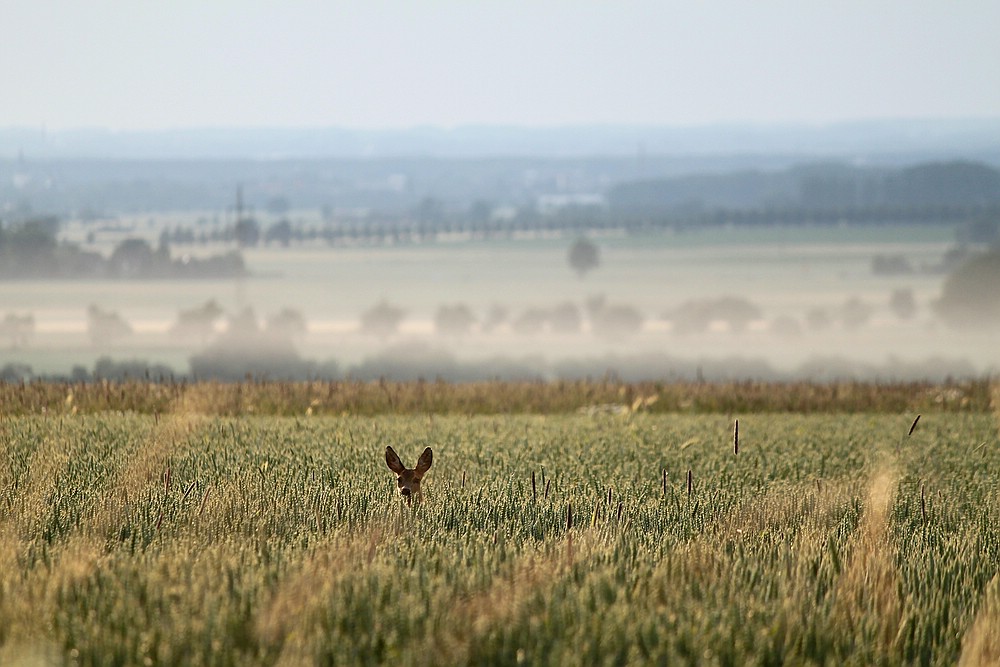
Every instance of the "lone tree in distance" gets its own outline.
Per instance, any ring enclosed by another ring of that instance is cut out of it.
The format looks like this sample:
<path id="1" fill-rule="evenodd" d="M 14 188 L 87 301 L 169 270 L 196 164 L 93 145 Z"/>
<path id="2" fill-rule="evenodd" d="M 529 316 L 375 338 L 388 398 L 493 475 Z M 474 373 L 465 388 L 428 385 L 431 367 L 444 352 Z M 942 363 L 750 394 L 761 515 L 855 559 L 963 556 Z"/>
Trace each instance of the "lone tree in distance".
<path id="1" fill-rule="evenodd" d="M 571 246 L 568 253 L 568 261 L 571 267 L 581 278 L 589 271 L 599 266 L 600 261 L 599 256 L 599 250 L 597 246 L 585 238 L 579 237 Z"/>

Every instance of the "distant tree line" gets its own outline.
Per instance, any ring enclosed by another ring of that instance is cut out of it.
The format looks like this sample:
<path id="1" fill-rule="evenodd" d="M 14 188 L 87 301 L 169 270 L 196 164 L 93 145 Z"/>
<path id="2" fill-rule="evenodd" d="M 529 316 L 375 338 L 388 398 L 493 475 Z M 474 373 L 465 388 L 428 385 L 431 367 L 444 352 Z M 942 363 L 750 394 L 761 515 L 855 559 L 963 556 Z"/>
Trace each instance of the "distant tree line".
<path id="1" fill-rule="evenodd" d="M 120 360 L 102 356 L 91 370 L 78 364 L 67 374 L 36 376 L 28 364 L 8 363 L 0 366 L 0 382 L 26 382 L 39 379 L 84 382 L 140 380 L 159 382 L 219 380 L 224 382 L 261 381 L 442 381 L 457 382 L 502 381 L 591 380 L 597 378 L 628 382 L 693 380 L 700 381 L 785 381 L 806 379 L 815 382 L 840 380 L 857 381 L 918 381 L 949 382 L 959 378 L 980 378 L 975 368 L 963 359 L 937 357 L 911 363 L 893 359 L 881 364 L 871 364 L 840 357 L 813 357 L 790 371 L 777 370 L 765 360 L 748 355 L 741 357 L 687 359 L 667 354 L 630 354 L 564 358 L 550 361 L 537 356 L 514 357 L 502 356 L 473 361 L 461 360 L 445 349 L 421 344 L 392 347 L 343 369 L 334 362 L 322 363 L 279 355 L 258 359 L 252 364 L 218 364 L 200 367 L 189 374 L 178 373 L 170 366 L 138 359 Z"/>
<path id="2" fill-rule="evenodd" d="M 607 195 L 611 210 L 623 213 L 671 213 L 692 215 L 713 213 L 727 216 L 726 221 L 751 223 L 770 222 L 774 223 L 847 219 L 859 223 L 901 220 L 924 221 L 951 221 L 1000 211 L 1000 171 L 981 163 L 956 161 L 945 163 L 928 163 L 902 169 L 863 168 L 839 164 L 804 165 L 777 172 L 750 171 L 720 174 L 687 175 L 674 178 L 622 183 L 611 188 Z"/>
<path id="3" fill-rule="evenodd" d="M 146 240 L 135 238 L 126 239 L 119 243 L 107 259 L 97 252 L 84 250 L 76 244 L 58 241 L 59 220 L 54 217 L 38 217 L 8 226 L 0 225 L 0 279 L 39 278 L 61 278 L 70 279 L 93 278 L 131 279 L 187 278 L 218 278 L 246 275 L 245 264 L 239 252 L 233 251 L 205 258 L 171 258 L 168 246 L 162 243 L 156 249 Z"/>
<path id="4" fill-rule="evenodd" d="M 550 208 L 533 199 L 515 204 L 478 198 L 466 206 L 428 194 L 407 208 L 370 208 L 361 213 L 337 215 L 329 205 L 323 205 L 319 222 L 290 219 L 291 203 L 285 196 L 272 197 L 263 208 L 265 216 L 246 215 L 230 225 L 204 224 L 174 226 L 161 232 L 160 246 L 232 244 L 242 248 L 266 245 L 285 247 L 295 244 L 324 243 L 332 246 L 391 245 L 433 242 L 456 237 L 476 239 L 508 239 L 524 235 L 581 236 L 594 231 L 646 233 L 678 228 L 699 228 L 726 225 L 769 225 L 836 224 L 875 225 L 896 223 L 985 225 L 1000 218 L 1000 171 L 982 163 L 959 161 L 921 164 L 906 168 L 859 167 L 834 163 L 797 166 L 778 171 L 748 170 L 723 173 L 690 174 L 668 178 L 620 181 L 584 204 L 571 198 Z"/>

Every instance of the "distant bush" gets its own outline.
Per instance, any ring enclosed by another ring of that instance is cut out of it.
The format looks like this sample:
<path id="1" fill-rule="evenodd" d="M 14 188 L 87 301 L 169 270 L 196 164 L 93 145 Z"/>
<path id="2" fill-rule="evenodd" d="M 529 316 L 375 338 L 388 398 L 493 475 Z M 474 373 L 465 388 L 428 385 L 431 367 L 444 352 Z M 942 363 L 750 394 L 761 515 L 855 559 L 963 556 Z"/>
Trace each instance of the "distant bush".
<path id="1" fill-rule="evenodd" d="M 303 314 L 298 310 L 291 308 L 283 308 L 282 310 L 271 316 L 266 320 L 264 328 L 267 333 L 276 336 L 281 336 L 289 338 L 297 338 L 303 335 L 307 332 L 308 328 L 306 320 Z"/>
<path id="2" fill-rule="evenodd" d="M 291 224 L 287 219 L 283 219 L 278 222 L 270 226 L 267 230 L 264 237 L 265 243 L 275 242 L 284 247 L 288 247 L 293 237 L 293 232 Z"/>
<path id="3" fill-rule="evenodd" d="M 376 335 L 380 337 L 387 337 L 396 333 L 405 315 L 405 311 L 382 300 L 370 309 L 361 314 L 361 333 Z"/>
<path id="4" fill-rule="evenodd" d="M 14 362 L 12 363 L 7 363 L 0 368 L 0 382 L 9 383 L 17 383 L 31 381 L 34 377 L 32 366 L 22 363 Z"/>
<path id="5" fill-rule="evenodd" d="M 7 338 L 10 342 L 10 347 L 14 349 L 27 346 L 28 342 L 35 332 L 35 320 L 33 315 L 29 313 L 22 315 L 8 312 L 0 323 L 0 337 Z"/>
<path id="6" fill-rule="evenodd" d="M 542 333 L 545 329 L 548 319 L 548 314 L 546 310 L 539 308 L 529 308 L 512 322 L 512 328 L 515 333 L 523 335 L 536 335 Z"/>
<path id="7" fill-rule="evenodd" d="M 239 339 L 245 339 L 249 342 L 255 342 L 261 330 L 256 316 L 252 308 L 248 306 L 232 315 L 228 319 L 226 333 L 226 337 L 231 342 L 239 342 Z M 274 340 L 282 338 L 275 335 Z"/>
<path id="8" fill-rule="evenodd" d="M 87 308 L 87 332 L 94 346 L 107 346 L 115 341 L 132 333 L 132 327 L 116 312 L 106 311 L 96 305 L 92 304 Z"/>
<path id="9" fill-rule="evenodd" d="M 833 323 L 833 318 L 827 310 L 819 307 L 814 307 L 807 311 L 805 318 L 806 326 L 813 331 L 822 331 L 830 328 Z"/>
<path id="10" fill-rule="evenodd" d="M 243 218 L 237 222 L 234 228 L 234 233 L 235 239 L 240 247 L 252 247 L 257 245 L 260 239 L 261 231 L 259 223 L 254 218 Z"/>
<path id="11" fill-rule="evenodd" d="M 171 258 L 168 248 L 164 243 L 154 250 L 145 239 L 127 238 L 117 245 L 106 263 L 105 271 L 108 277 L 123 279 L 211 278 L 242 276 L 247 273 L 241 253 L 234 251 L 201 259 L 185 255 L 176 259 Z"/>
<path id="12" fill-rule="evenodd" d="M 571 302 L 567 302 L 556 306 L 549 313 L 549 321 L 552 331 L 556 333 L 576 333 L 580 332 L 582 325 L 582 317 L 579 308 Z"/>
<path id="13" fill-rule="evenodd" d="M 771 333 L 782 338 L 794 338 L 802 335 L 802 327 L 799 321 L 793 317 L 789 316 L 779 316 L 772 321 L 769 328 Z"/>
<path id="14" fill-rule="evenodd" d="M 568 262 L 571 268 L 582 278 L 585 274 L 599 266 L 600 262 L 600 255 L 598 247 L 593 243 L 585 238 L 581 237 L 572 244 L 568 252 Z"/>
<path id="15" fill-rule="evenodd" d="M 437 311 L 434 317 L 435 330 L 440 334 L 455 336 L 468 335 L 476 321 L 475 317 L 468 306 L 463 304 L 441 306 Z"/>
<path id="16" fill-rule="evenodd" d="M 762 317 L 761 309 L 745 298 L 732 296 L 724 296 L 717 298 L 688 300 L 673 311 L 666 314 L 665 318 L 673 323 L 674 331 L 682 334 L 701 333 L 707 330 L 713 321 L 725 322 L 733 332 L 744 332 L 751 322 Z"/>
<path id="17" fill-rule="evenodd" d="M 900 319 L 905 320 L 909 320 L 913 318 L 917 311 L 917 304 L 912 289 L 904 288 L 893 290 L 889 300 L 889 306 L 893 313 Z"/>
<path id="18" fill-rule="evenodd" d="M 190 368 L 192 377 L 198 380 L 240 381 L 248 377 L 273 380 L 304 380 L 317 377 L 321 370 L 328 377 L 337 370 L 334 365 L 328 364 L 321 368 L 315 362 L 302 359 L 289 338 L 258 331 L 254 332 L 242 328 L 222 336 L 202 352 L 191 357 Z"/>
<path id="19" fill-rule="evenodd" d="M 117 361 L 105 356 L 96 361 L 93 373 L 93 380 L 111 380 L 115 381 L 138 380 L 146 379 L 151 380 L 169 379 L 175 376 L 174 369 L 164 364 L 150 363 L 144 360 L 129 360 Z"/>
<path id="20" fill-rule="evenodd" d="M 214 332 L 215 323 L 222 315 L 224 311 L 215 299 L 210 299 L 200 306 L 190 309 L 180 310 L 177 321 L 171 328 L 171 333 L 186 338 L 195 338 L 203 342 L 207 341 Z"/>
<path id="21" fill-rule="evenodd" d="M 540 359 L 524 361 L 518 361 L 501 357 L 472 361 L 460 361 L 445 349 L 424 344 L 406 344 L 387 349 L 350 368 L 347 375 L 353 380 L 370 381 L 383 379 L 395 381 L 440 380 L 451 382 L 467 382 L 487 380 L 522 381 L 537 381 L 545 378 L 545 363 Z"/>
<path id="22" fill-rule="evenodd" d="M 984 328 L 1000 325 L 1000 247 L 974 256 L 948 275 L 944 282 L 941 295 L 934 305 L 935 311 L 949 326 Z"/>
<path id="23" fill-rule="evenodd" d="M 535 335 L 547 332 L 561 334 L 579 333 L 582 328 L 582 318 L 580 310 L 576 305 L 570 302 L 566 302 L 551 308 L 532 307 L 528 309 L 512 322 L 512 328 L 514 332 L 523 335 Z"/>
<path id="24" fill-rule="evenodd" d="M 642 328 L 644 321 L 642 314 L 633 306 L 622 304 L 613 304 L 604 306 L 591 314 L 591 329 L 596 335 L 606 338 L 618 339 L 638 333 Z"/>
<path id="25" fill-rule="evenodd" d="M 481 324 L 481 331 L 488 333 L 493 331 L 502 325 L 507 322 L 509 315 L 507 309 L 503 306 L 495 303 L 489 310 L 485 318 Z"/>
<path id="26" fill-rule="evenodd" d="M 841 309 L 841 320 L 843 327 L 849 330 L 854 330 L 860 328 L 868 323 L 872 317 L 873 311 L 872 307 L 858 297 L 850 297 L 844 304 Z"/>

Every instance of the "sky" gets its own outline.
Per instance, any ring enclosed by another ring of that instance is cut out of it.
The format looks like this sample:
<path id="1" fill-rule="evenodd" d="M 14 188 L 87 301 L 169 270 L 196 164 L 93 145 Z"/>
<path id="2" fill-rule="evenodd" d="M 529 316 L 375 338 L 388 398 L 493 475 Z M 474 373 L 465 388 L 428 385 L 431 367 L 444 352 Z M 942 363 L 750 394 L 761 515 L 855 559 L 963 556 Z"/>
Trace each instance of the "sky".
<path id="1" fill-rule="evenodd" d="M 828 123 L 875 119 L 1000 118 L 1000 3 L 995 0 L 670 0 L 638 1 L 314 0 L 0 0 L 0 127 L 65 129 L 101 127 L 121 131 L 219 127 L 340 127 L 364 129 L 476 125 L 553 126 L 611 124 L 686 126 L 737 123 Z"/>

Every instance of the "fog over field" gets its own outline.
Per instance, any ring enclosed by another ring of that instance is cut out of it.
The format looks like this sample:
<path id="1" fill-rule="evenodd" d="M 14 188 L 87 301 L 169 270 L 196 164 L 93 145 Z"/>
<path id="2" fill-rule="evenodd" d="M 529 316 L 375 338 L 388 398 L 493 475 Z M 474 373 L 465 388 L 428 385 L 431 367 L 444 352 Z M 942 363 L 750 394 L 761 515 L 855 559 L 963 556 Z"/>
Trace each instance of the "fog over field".
<path id="1" fill-rule="evenodd" d="M 996 370 L 994 327 L 957 327 L 940 315 L 945 260 L 956 248 L 953 229 L 911 224 L 860 228 L 854 226 L 735 228 L 648 231 L 522 232 L 497 238 L 476 238 L 457 232 L 430 240 L 333 245 L 320 241 L 263 244 L 241 250 L 246 272 L 238 276 L 195 278 L 90 276 L 84 279 L 24 278 L 0 282 L 5 314 L 31 315 L 34 327 L 17 340 L 8 326 L 4 354 L 7 365 L 27 364 L 35 374 L 67 375 L 75 365 L 92 371 L 99 360 L 141 361 L 179 375 L 192 372 L 238 378 L 251 368 L 269 376 L 444 377 L 452 378 L 592 376 L 612 372 L 631 378 L 684 377 L 876 376 L 911 377 L 977 374 Z M 123 242 L 101 242 L 101 238 L 152 232 L 144 221 L 131 231 L 103 231 L 100 223 L 69 225 L 65 237 L 88 230 L 80 246 L 112 257 Z M 234 251 L 220 242 L 203 246 L 174 245 L 169 252 L 182 267 L 186 258 Z M 581 239 L 597 252 L 596 266 L 581 273 L 570 264 L 570 248 Z M 904 265 L 898 272 L 879 272 L 878 261 Z M 103 373 L 122 372 L 104 362 Z M 202 325 L 190 318 L 201 311 Z"/>
<path id="2" fill-rule="evenodd" d="M 1000 87 L 995 2 L 913 9 L 905 3 L 617 3 L 549 3 L 535 8 L 504 3 L 220 3 L 147 7 L 112 0 L 92 6 L 16 2 L 5 8 L 0 75 L 0 372 L 3 378 L 160 376 L 243 377 L 557 378 L 617 374 L 625 378 L 940 377 L 995 373 L 999 360 L 992 341 L 1000 318 Z"/>

